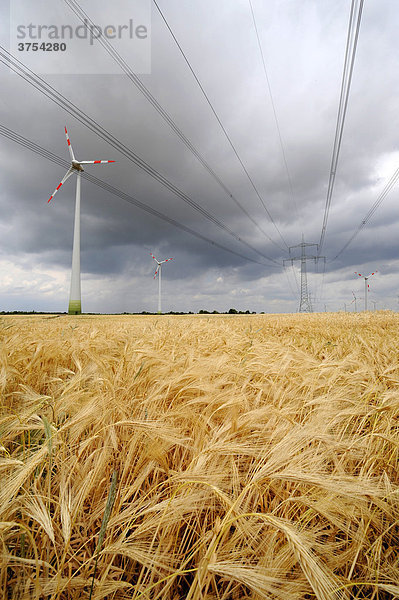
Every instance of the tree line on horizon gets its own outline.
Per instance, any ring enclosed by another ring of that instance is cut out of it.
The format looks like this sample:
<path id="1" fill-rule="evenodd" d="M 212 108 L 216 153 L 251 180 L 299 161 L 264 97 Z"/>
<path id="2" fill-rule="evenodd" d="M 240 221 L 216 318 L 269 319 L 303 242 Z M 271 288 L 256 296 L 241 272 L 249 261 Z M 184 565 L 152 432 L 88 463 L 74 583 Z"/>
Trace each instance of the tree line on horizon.
<path id="1" fill-rule="evenodd" d="M 248 310 L 244 311 L 238 310 L 234 308 L 231 308 L 227 311 L 216 311 L 218 310 L 209 311 L 201 308 L 198 312 L 188 311 L 187 312 L 181 311 L 170 311 L 162 314 L 176 315 L 193 314 L 257 314 L 257 312 Z M 0 311 L 0 315 L 27 315 L 38 314 L 61 315 L 67 315 L 67 312 L 41 311 L 30 310 L 30 311 L 15 310 L 13 311 Z M 81 314 L 92 315 L 110 314 L 131 315 L 157 315 L 157 312 L 142 311 L 140 312 L 125 312 L 118 313 L 93 313 L 89 312 Z M 259 313 L 264 315 L 264 312 Z"/>

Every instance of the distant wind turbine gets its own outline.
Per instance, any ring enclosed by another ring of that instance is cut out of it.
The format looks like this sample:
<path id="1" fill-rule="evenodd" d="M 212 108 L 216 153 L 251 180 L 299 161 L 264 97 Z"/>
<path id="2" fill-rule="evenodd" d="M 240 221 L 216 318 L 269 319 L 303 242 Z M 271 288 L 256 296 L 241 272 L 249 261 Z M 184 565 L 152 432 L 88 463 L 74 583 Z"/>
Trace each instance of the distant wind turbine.
<path id="1" fill-rule="evenodd" d="M 365 276 L 357 272 L 354 273 L 358 275 L 358 276 L 363 277 L 365 281 L 365 311 L 367 311 L 367 299 L 369 287 L 369 284 L 367 283 L 369 278 L 377 272 L 376 270 L 375 272 L 373 272 L 367 276 Z"/>
<path id="2" fill-rule="evenodd" d="M 355 305 L 354 309 L 356 313 L 357 311 L 357 298 L 353 290 L 352 293 L 354 298 L 351 303 L 355 302 L 354 303 Z"/>
<path id="3" fill-rule="evenodd" d="M 161 279 L 162 265 L 167 262 L 171 260 L 173 260 L 173 258 L 168 258 L 162 261 L 158 261 L 152 253 L 150 253 L 150 254 L 157 264 L 156 270 L 154 276 L 154 280 L 156 277 L 158 273 L 158 314 L 161 314 Z"/>
<path id="4" fill-rule="evenodd" d="M 73 248 L 72 257 L 72 267 L 70 293 L 68 313 L 76 315 L 81 313 L 81 290 L 80 267 L 80 203 L 81 181 L 81 174 L 83 171 L 82 165 L 112 163 L 116 161 L 110 160 L 78 161 L 75 157 L 68 134 L 66 126 L 65 132 L 71 159 L 71 166 L 47 202 L 50 202 L 57 192 L 69 177 L 75 172 L 77 176 L 74 227 Z"/>

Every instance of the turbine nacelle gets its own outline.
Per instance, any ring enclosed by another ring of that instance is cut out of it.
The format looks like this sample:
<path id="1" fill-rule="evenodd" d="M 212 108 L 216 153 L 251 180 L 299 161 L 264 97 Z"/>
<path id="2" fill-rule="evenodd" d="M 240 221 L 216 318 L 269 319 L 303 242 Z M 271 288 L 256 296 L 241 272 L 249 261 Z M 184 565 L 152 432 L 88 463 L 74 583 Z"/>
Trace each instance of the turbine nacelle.
<path id="1" fill-rule="evenodd" d="M 83 172 L 84 170 L 81 165 L 81 163 L 76 160 L 72 160 L 71 167 L 73 169 L 80 172 Z"/>

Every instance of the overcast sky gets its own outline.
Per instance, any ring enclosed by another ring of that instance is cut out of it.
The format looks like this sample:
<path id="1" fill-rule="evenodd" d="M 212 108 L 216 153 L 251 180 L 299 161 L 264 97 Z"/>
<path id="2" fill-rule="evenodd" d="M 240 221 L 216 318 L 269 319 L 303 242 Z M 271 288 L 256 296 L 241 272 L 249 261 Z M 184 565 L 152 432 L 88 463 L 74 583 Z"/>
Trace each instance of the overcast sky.
<path id="1" fill-rule="evenodd" d="M 1 43 L 60 93 L 224 225 L 223 230 L 171 192 L 111 145 L 0 63 L 0 123 L 64 159 L 70 160 L 63 129 L 66 124 L 75 153 L 80 160 L 109 159 L 115 164 L 87 166 L 86 171 L 208 239 L 199 238 L 82 179 L 81 255 L 83 312 L 157 311 L 157 285 L 151 251 L 158 259 L 175 258 L 163 267 L 162 310 L 190 311 L 235 309 L 271 312 L 296 312 L 299 305 L 300 264 L 281 266 L 289 256 L 287 247 L 301 244 L 302 233 L 306 243 L 319 243 L 326 201 L 350 11 L 351 0 L 252 0 L 292 188 L 289 182 L 248 0 L 162 0 L 158 3 L 258 191 L 260 199 L 155 6 L 148 0 L 117 0 L 117 8 L 104 1 L 79 1 L 94 22 L 116 26 L 130 21 L 147 26 L 147 39 L 109 40 L 219 178 L 217 182 L 96 41 L 83 40 L 80 50 L 67 39 L 65 52 L 16 50 L 17 25 L 50 24 L 43 16 L 51 6 L 59 22 L 76 27 L 81 23 L 63 0 L 10 0 L 20 11 L 12 15 L 2 2 L 0 26 Z M 352 290 L 357 297 L 357 308 L 363 308 L 364 282 L 353 273 L 379 271 L 370 280 L 369 308 L 399 310 L 398 208 L 399 188 L 395 187 L 346 251 L 332 260 L 355 231 L 399 165 L 399 52 L 398 48 L 399 12 L 398 0 L 365 0 L 336 180 L 322 253 L 327 259 L 325 267 L 308 262 L 308 284 L 315 311 L 354 309 Z M 0 310 L 66 311 L 68 307 L 76 178 L 71 176 L 49 205 L 47 201 L 66 169 L 0 135 Z"/>

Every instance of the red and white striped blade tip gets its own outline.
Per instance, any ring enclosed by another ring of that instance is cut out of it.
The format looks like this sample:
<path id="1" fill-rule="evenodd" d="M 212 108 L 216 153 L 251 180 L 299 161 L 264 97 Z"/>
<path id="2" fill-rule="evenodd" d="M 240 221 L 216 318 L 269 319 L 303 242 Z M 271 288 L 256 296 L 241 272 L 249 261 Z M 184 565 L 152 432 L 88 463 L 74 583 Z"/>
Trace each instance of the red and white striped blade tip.
<path id="1" fill-rule="evenodd" d="M 113 160 L 95 160 L 93 161 L 79 161 L 79 164 L 104 164 L 117 162 Z"/>
<path id="2" fill-rule="evenodd" d="M 48 201 L 48 203 L 49 203 L 63 184 L 63 182 L 60 182 L 60 183 L 57 187 L 54 192 L 50 197 Z"/>
<path id="3" fill-rule="evenodd" d="M 53 193 L 50 197 L 48 201 L 48 203 L 50 202 L 60 188 L 65 182 L 72 174 L 73 173 L 73 169 L 71 167 L 64 176 L 63 178 Z"/>
<path id="4" fill-rule="evenodd" d="M 65 127 L 65 132 L 67 140 L 68 146 L 70 146 L 71 145 L 69 137 L 66 126 Z"/>

